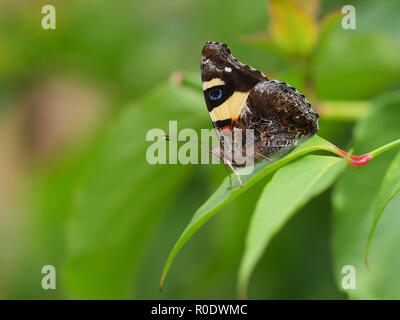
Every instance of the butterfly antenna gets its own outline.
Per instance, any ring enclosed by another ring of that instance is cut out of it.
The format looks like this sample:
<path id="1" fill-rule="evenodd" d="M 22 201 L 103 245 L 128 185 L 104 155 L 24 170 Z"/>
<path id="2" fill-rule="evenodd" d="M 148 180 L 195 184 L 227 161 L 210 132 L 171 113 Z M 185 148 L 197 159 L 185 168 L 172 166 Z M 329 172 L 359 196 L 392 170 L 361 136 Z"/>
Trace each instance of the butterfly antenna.
<path id="1" fill-rule="evenodd" d="M 202 144 L 209 146 L 209 144 L 205 142 L 199 141 L 195 139 L 185 140 L 179 139 L 176 137 L 171 136 L 164 134 L 162 136 L 164 140 L 169 141 L 186 142 L 191 142 L 195 143 Z"/>

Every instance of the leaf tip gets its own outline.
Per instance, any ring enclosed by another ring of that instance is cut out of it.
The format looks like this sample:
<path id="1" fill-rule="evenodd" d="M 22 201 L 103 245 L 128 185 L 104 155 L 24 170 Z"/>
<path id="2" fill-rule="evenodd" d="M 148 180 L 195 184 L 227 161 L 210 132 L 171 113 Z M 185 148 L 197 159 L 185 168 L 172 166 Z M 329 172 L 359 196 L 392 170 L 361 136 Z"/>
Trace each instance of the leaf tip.
<path id="1" fill-rule="evenodd" d="M 163 289 L 164 282 L 165 276 L 165 274 L 163 274 L 160 280 L 160 287 L 159 285 L 160 289 L 160 293 L 162 293 Z"/>
<path id="2" fill-rule="evenodd" d="M 240 289 L 238 292 L 237 296 L 238 300 L 248 300 L 248 296 L 247 289 Z"/>
<path id="3" fill-rule="evenodd" d="M 369 270 L 368 255 L 368 253 L 367 253 L 364 258 L 364 263 L 367 270 L 368 272 Z"/>
<path id="4" fill-rule="evenodd" d="M 366 153 L 366 154 L 360 156 L 350 155 L 349 159 L 349 163 L 351 166 L 360 167 L 365 165 L 371 161 L 372 157 L 370 153 Z"/>
<path id="5" fill-rule="evenodd" d="M 243 274 L 243 270 L 241 269 L 239 272 L 238 282 L 237 287 L 237 299 L 240 300 L 247 300 L 248 298 L 248 278 Z"/>
<path id="6" fill-rule="evenodd" d="M 363 166 L 370 162 L 373 157 L 371 153 L 367 153 L 360 156 L 354 155 L 351 154 L 351 152 L 347 152 L 341 149 L 334 145 L 333 146 L 333 152 L 343 158 L 348 158 L 348 164 L 352 166 L 359 167 Z"/>

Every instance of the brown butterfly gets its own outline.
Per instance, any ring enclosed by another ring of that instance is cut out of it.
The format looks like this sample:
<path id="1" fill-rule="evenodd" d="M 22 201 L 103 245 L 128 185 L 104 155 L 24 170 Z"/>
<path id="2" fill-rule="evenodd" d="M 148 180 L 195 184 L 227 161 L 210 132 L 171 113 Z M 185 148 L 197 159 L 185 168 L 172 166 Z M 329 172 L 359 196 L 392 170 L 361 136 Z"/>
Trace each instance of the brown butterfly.
<path id="1" fill-rule="evenodd" d="M 204 46 L 201 57 L 201 73 L 204 95 L 209 113 L 220 143 L 218 147 L 211 150 L 212 155 L 219 157 L 234 171 L 242 185 L 240 178 L 235 168 L 243 165 L 236 162 L 235 158 L 223 159 L 224 141 L 228 135 L 235 135 L 240 129 L 242 146 L 245 153 L 246 129 L 253 129 L 254 135 L 254 161 L 258 162 L 265 159 L 270 161 L 269 156 L 281 154 L 296 146 L 300 139 L 313 136 L 318 130 L 318 114 L 312 109 L 310 104 L 305 97 L 294 88 L 282 81 L 270 80 L 261 72 L 243 64 L 232 56 L 231 52 L 226 44 L 208 41 Z"/>
<path id="2" fill-rule="evenodd" d="M 234 157 L 224 158 L 224 142 L 227 136 L 233 136 L 233 141 L 240 130 L 243 152 L 246 152 L 246 129 L 253 129 L 254 137 L 253 151 L 254 163 L 265 159 L 270 161 L 270 156 L 281 154 L 296 146 L 300 139 L 312 136 L 318 131 L 318 115 L 311 107 L 305 96 L 289 85 L 281 81 L 270 80 L 261 72 L 243 64 L 233 57 L 227 45 L 216 42 L 207 42 L 202 50 L 201 65 L 203 89 L 208 110 L 220 143 L 218 147 L 210 151 L 212 155 L 218 157 L 235 172 L 242 186 L 241 179 L 235 168 L 244 165 L 236 162 Z"/>

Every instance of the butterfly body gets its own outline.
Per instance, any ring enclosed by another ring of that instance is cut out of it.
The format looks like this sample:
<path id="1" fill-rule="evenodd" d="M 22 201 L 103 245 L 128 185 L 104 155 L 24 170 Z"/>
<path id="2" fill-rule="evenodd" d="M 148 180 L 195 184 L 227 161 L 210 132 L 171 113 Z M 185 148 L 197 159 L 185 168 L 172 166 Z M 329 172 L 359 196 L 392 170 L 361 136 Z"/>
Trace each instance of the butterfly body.
<path id="1" fill-rule="evenodd" d="M 246 155 L 246 148 L 248 141 L 246 137 L 246 129 L 253 129 L 253 152 L 254 162 L 258 162 L 271 156 L 281 154 L 297 145 L 301 139 L 314 135 L 318 129 L 318 116 L 304 96 L 291 86 L 281 81 L 268 79 L 262 72 L 243 64 L 233 57 L 227 45 L 216 42 L 207 42 L 203 48 L 201 64 L 203 88 L 205 99 L 210 116 L 220 142 L 220 146 L 212 151 L 213 155 L 219 157 L 231 166 L 242 166 L 244 163 L 238 163 L 235 158 L 223 159 L 224 140 L 230 135 L 233 142 L 238 136 L 242 147 L 242 153 Z"/>

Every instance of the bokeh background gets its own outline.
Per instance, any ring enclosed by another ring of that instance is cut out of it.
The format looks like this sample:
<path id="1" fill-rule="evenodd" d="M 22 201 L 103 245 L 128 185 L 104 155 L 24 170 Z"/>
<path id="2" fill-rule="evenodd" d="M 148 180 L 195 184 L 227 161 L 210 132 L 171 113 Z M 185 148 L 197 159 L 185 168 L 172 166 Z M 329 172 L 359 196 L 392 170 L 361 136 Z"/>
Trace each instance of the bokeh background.
<path id="1" fill-rule="evenodd" d="M 179 120 L 179 128 L 212 128 L 200 88 L 200 52 L 206 40 L 226 42 L 236 57 L 273 78 L 288 82 L 307 95 L 321 115 L 319 135 L 344 148 L 351 143 L 353 125 L 367 113 L 369 102 L 383 94 L 396 90 L 400 85 L 400 3 L 396 1 L 314 1 L 172 0 L 96 0 L 76 1 L 0 0 L 0 299 L 85 299 L 106 298 L 157 299 L 231 299 L 236 297 L 236 277 L 249 219 L 264 183 L 259 184 L 225 208 L 193 237 L 178 256 L 167 278 L 163 293 L 159 293 L 159 282 L 163 265 L 172 246 L 196 210 L 213 193 L 226 174 L 221 166 L 191 165 L 150 166 L 146 161 L 146 131 L 152 128 L 168 129 L 168 120 Z M 338 288 L 335 279 L 331 246 L 332 220 L 331 189 L 305 206 L 274 239 L 256 270 L 250 286 L 249 297 L 257 299 L 344 299 L 348 296 Z M 341 6 L 352 3 L 356 9 L 356 31 L 341 28 Z M 41 268 L 49 263 L 57 269 L 57 290 L 43 290 Z M 48 3 L 56 7 L 56 30 L 43 30 L 41 8 Z"/>

